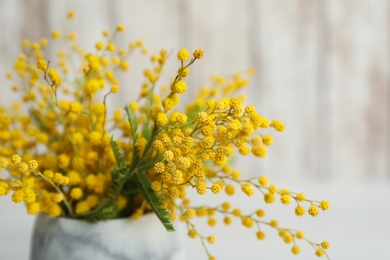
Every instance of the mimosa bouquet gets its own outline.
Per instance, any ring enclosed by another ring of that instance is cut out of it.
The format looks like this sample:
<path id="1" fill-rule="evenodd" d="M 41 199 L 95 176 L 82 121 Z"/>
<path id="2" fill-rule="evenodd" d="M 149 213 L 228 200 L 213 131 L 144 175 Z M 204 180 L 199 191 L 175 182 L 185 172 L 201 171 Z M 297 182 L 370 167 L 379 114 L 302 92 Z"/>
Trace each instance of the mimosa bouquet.
<path id="1" fill-rule="evenodd" d="M 240 171 L 230 165 L 231 157 L 251 155 L 264 159 L 273 140 L 270 131 L 282 132 L 286 126 L 278 120 L 270 120 L 257 112 L 254 106 L 244 106 L 243 97 L 235 96 L 237 92 L 248 85 L 248 78 L 254 71 L 249 69 L 248 74 L 235 74 L 230 77 L 213 76 L 210 86 L 201 88 L 193 100 L 182 109 L 178 108 L 181 96 L 185 94 L 187 87 L 186 79 L 190 74 L 189 67 L 204 57 L 203 49 L 196 49 L 191 53 L 184 48 L 177 52 L 178 70 L 167 87 L 161 87 L 159 81 L 169 55 L 166 49 L 150 56 L 151 66 L 143 71 L 144 78 L 139 94 L 121 108 L 109 109 L 107 101 L 122 87 L 117 74 L 129 72 L 129 55 L 138 51 L 146 55 L 147 51 L 142 41 L 131 42 L 127 48 L 118 48 L 113 39 L 126 28 L 119 24 L 113 33 L 103 31 L 104 40 L 96 42 L 94 51 L 86 51 L 74 43 L 77 34 L 53 31 L 51 41 L 65 41 L 67 49 L 58 50 L 56 58 L 45 54 L 50 40 L 44 38 L 36 42 L 22 41 L 23 53 L 18 56 L 14 64 L 14 70 L 6 75 L 13 83 L 11 89 L 19 95 L 20 101 L 9 107 L 0 106 L 0 196 L 10 195 L 13 202 L 18 203 L 24 202 L 29 214 L 45 213 L 53 217 L 75 218 L 91 222 L 103 221 L 116 218 L 131 218 L 135 220 L 148 213 L 156 214 L 168 231 L 174 231 L 172 223 L 177 218 L 186 223 L 189 237 L 200 239 L 209 259 L 216 259 L 209 251 L 206 244 L 215 242 L 215 236 L 200 234 L 194 223 L 194 217 L 205 218 L 211 227 L 217 223 L 216 215 L 221 215 L 226 226 L 233 221 L 240 221 L 245 227 L 254 229 L 255 237 L 261 240 L 265 237 L 264 228 L 269 226 L 279 233 L 284 242 L 291 244 L 292 253 L 299 254 L 298 240 L 303 240 L 311 244 L 318 256 L 326 255 L 329 242 L 315 243 L 305 238 L 303 232 L 281 227 L 276 219 L 264 220 L 264 209 L 256 209 L 251 213 L 241 212 L 240 208 L 233 208 L 228 201 L 218 205 L 198 206 L 192 204 L 186 192 L 191 189 L 201 196 L 206 193 L 217 194 L 223 192 L 232 197 L 237 189 L 249 196 L 261 196 L 267 205 L 277 200 L 286 205 L 293 201 L 297 203 L 294 214 L 301 216 L 307 211 L 312 217 L 329 208 L 328 201 L 315 201 L 307 199 L 303 193 L 296 193 L 269 183 L 265 176 L 248 179 L 242 178 Z M 75 12 L 68 12 L 68 19 L 73 18 Z"/>

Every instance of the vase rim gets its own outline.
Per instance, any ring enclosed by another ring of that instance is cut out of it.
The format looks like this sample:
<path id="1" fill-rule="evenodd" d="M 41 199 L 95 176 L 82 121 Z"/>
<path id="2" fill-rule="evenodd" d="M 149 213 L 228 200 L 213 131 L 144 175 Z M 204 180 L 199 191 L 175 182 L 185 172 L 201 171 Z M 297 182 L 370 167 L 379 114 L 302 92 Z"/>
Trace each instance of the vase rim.
<path id="1" fill-rule="evenodd" d="M 72 221 L 77 222 L 83 222 L 91 224 L 94 224 L 108 222 L 121 222 L 126 221 L 133 222 L 137 222 L 143 218 L 150 218 L 153 216 L 157 218 L 157 217 L 155 214 L 151 213 L 147 213 L 141 216 L 140 219 L 136 220 L 135 220 L 130 217 L 113 218 L 113 219 L 100 220 L 93 223 L 88 221 L 84 219 L 73 218 L 65 216 L 53 217 L 45 213 L 41 212 L 42 213 L 38 213 L 37 216 L 46 217 L 52 219 L 59 219 L 57 220 L 72 222 Z"/>

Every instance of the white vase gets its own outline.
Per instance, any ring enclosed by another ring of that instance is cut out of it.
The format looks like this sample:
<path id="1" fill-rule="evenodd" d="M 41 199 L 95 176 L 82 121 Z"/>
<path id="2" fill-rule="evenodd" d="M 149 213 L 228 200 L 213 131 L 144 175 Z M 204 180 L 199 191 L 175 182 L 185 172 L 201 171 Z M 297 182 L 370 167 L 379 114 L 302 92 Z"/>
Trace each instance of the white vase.
<path id="1" fill-rule="evenodd" d="M 85 221 L 62 218 L 52 218 L 45 214 L 39 214 L 36 220 L 32 238 L 31 251 L 31 260 L 130 260 L 182 260 L 186 259 L 186 252 L 184 242 L 184 226 L 179 223 L 175 223 L 176 232 L 167 232 L 163 226 L 154 214 L 143 215 L 138 221 L 133 221 L 129 219 L 117 219 L 99 222 L 95 224 L 91 224 Z"/>

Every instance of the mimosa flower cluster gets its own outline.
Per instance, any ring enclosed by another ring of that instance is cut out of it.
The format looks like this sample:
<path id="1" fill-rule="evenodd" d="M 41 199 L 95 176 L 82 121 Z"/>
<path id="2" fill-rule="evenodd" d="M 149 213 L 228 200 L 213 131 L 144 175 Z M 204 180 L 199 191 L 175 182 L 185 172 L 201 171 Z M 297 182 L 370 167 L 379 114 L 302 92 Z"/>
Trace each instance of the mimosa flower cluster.
<path id="1" fill-rule="evenodd" d="M 197 230 L 193 221 L 194 217 L 205 218 L 211 228 L 217 224 L 216 214 L 222 215 L 224 224 L 228 225 L 237 220 L 245 227 L 254 229 L 254 237 L 263 241 L 267 225 L 276 230 L 285 243 L 290 244 L 293 254 L 300 254 L 299 239 L 312 245 L 317 256 L 327 256 L 328 242 L 316 243 L 306 239 L 303 232 L 281 227 L 276 219 L 266 220 L 264 210 L 259 208 L 248 214 L 226 202 L 215 206 L 211 200 L 207 206 L 193 205 L 186 192 L 192 188 L 198 195 L 225 193 L 231 197 L 239 190 L 248 196 L 259 194 L 267 205 L 279 200 L 284 205 L 296 202 L 295 215 L 300 216 L 306 213 L 316 217 L 320 211 L 329 209 L 328 201 L 316 201 L 307 199 L 304 193 L 296 193 L 269 183 L 266 176 L 249 179 L 242 178 L 240 171 L 229 164 L 231 157 L 252 155 L 261 158 L 265 158 L 269 147 L 274 141 L 271 131 L 282 132 L 286 126 L 278 120 L 271 120 L 258 113 L 253 105 L 244 106 L 244 97 L 236 96 L 237 92 L 248 85 L 248 76 L 253 75 L 253 70 L 228 77 L 213 75 L 210 86 L 201 88 L 196 98 L 189 103 L 185 109 L 177 109 L 181 98 L 189 87 L 186 78 L 191 74 L 189 67 L 205 56 L 202 48 L 191 51 L 182 49 L 177 52 L 178 70 L 167 87 L 161 87 L 158 81 L 163 72 L 169 53 L 164 49 L 150 56 L 151 66 L 143 71 L 144 80 L 138 95 L 121 108 L 109 109 L 107 99 L 124 88 L 119 79 L 121 73 L 127 73 L 130 69 L 129 58 L 135 51 L 147 55 L 148 51 L 141 40 L 129 43 L 125 49 L 115 45 L 115 37 L 126 28 L 119 24 L 112 34 L 107 29 L 102 32 L 103 40 L 96 42 L 93 51 L 87 51 L 75 44 L 76 33 L 52 32 L 51 39 L 43 38 L 35 42 L 24 40 L 22 44 L 23 51 L 14 62 L 14 70 L 5 75 L 13 84 L 10 88 L 20 96 L 20 101 L 9 107 L 0 106 L 0 196 L 9 195 L 14 203 L 24 202 L 29 214 L 45 213 L 53 217 L 64 217 L 82 219 L 93 222 L 115 218 L 130 217 L 135 220 L 146 214 L 154 211 L 168 230 L 174 229 L 170 222 L 178 218 L 186 223 L 190 238 L 199 238 L 209 259 L 216 259 L 205 245 L 214 243 L 217 239 L 213 234 L 203 235 Z M 62 40 L 67 48 L 58 50 L 56 57 L 47 56 L 48 42 Z M 68 12 L 68 20 L 75 16 L 74 12 Z"/>

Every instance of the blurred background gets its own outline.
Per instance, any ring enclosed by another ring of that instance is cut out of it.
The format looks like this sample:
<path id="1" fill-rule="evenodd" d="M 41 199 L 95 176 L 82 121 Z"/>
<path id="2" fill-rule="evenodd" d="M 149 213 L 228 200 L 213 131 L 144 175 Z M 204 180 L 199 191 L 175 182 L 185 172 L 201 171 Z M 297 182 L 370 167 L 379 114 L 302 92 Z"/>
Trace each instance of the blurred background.
<path id="1" fill-rule="evenodd" d="M 387 199 L 390 195 L 390 42 L 390 1 L 384 0 L 230 0 L 194 0 L 190 1 L 170 0 L 121 1 L 117 0 L 82 1 L 70 0 L 0 0 L 0 102 L 6 103 L 13 99 L 4 73 L 12 69 L 13 61 L 21 51 L 20 42 L 24 39 L 35 41 L 50 35 L 51 31 L 65 28 L 64 19 L 68 10 L 76 11 L 76 18 L 65 26 L 78 34 L 78 44 L 92 51 L 95 42 L 102 39 L 102 29 L 114 30 L 117 24 L 122 23 L 127 28 L 117 40 L 123 42 L 123 47 L 130 41 L 143 39 L 151 54 L 165 47 L 172 55 L 165 74 L 177 69 L 175 54 L 181 48 L 192 50 L 202 48 L 205 52 L 204 58 L 193 65 L 187 82 L 189 86 L 188 99 L 203 85 L 207 84 L 210 74 L 230 75 L 235 72 L 244 72 L 252 66 L 256 71 L 249 88 L 244 91 L 248 104 L 254 104 L 262 115 L 272 119 L 276 118 L 286 123 L 286 131 L 274 134 L 275 141 L 266 159 L 246 158 L 235 166 L 250 176 L 267 175 L 271 181 L 295 191 L 304 191 L 309 198 L 330 200 L 332 208 L 315 219 L 309 217 L 297 218 L 293 216 L 293 209 L 276 204 L 266 208 L 289 227 L 297 226 L 318 242 L 327 239 L 333 244 L 329 252 L 332 259 L 390 259 L 390 254 L 386 248 L 388 239 L 390 211 Z M 237 224 L 227 231 L 223 228 L 213 231 L 221 239 L 211 248 L 220 259 L 235 259 L 248 254 L 247 259 L 295 259 L 290 250 L 276 235 L 260 242 L 255 239 L 254 232 L 243 232 Z M 0 259 L 27 259 L 34 217 L 26 215 L 23 205 L 11 205 L 10 198 L 0 198 Z M 122 79 L 121 93 L 114 102 L 121 106 L 130 100 L 137 89 L 145 63 L 136 58 L 131 64 L 131 77 Z M 198 241 L 188 240 L 190 259 L 200 259 Z M 302 259 L 316 259 L 311 248 L 302 246 Z"/>

